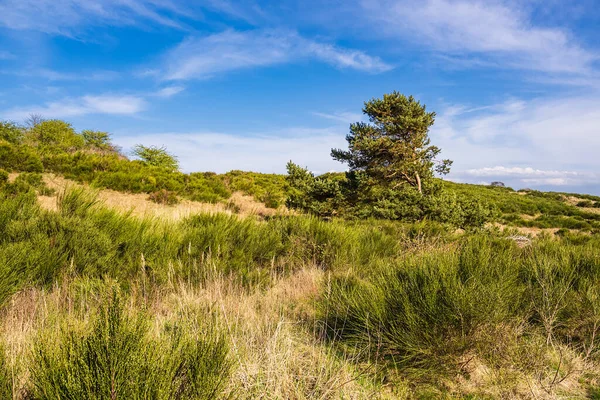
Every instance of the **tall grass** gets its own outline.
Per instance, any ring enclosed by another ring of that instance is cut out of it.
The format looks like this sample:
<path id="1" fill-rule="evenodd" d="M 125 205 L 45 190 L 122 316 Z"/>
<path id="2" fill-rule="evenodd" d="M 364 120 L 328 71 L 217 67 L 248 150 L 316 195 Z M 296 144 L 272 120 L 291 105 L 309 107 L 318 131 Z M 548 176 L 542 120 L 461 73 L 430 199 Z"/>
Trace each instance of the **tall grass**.
<path id="1" fill-rule="evenodd" d="M 160 339 L 149 336 L 149 317 L 142 312 L 132 316 L 126 314 L 121 299 L 114 288 L 112 294 L 104 300 L 90 329 L 83 329 L 79 326 L 63 329 L 57 337 L 55 329 L 41 335 L 35 344 L 33 359 L 30 368 L 33 398 L 46 399 L 211 399 L 218 397 L 224 389 L 231 367 L 228 357 L 228 347 L 222 335 L 214 330 L 208 328 L 194 334 L 188 327 L 177 324 L 167 326 L 167 330 Z"/>
<path id="2" fill-rule="evenodd" d="M 502 327 L 519 331 L 510 350 L 519 355 L 511 360 L 512 365 L 526 365 L 534 355 L 516 350 L 525 348 L 533 342 L 540 343 L 545 354 L 563 346 L 581 359 L 598 361 L 598 288 L 600 284 L 600 256 L 596 241 L 579 246 L 546 239 L 521 249 L 509 240 L 478 235 L 464 240 L 457 252 L 437 251 L 411 257 L 388 266 L 387 270 L 374 271 L 370 276 L 336 275 L 323 291 L 318 312 L 324 325 L 324 334 L 344 347 L 358 350 L 366 359 L 385 361 L 388 366 L 419 376 L 437 377 L 459 373 L 466 359 L 476 356 L 493 365 L 506 356 L 493 352 L 494 346 L 502 346 L 505 338 L 495 337 L 493 346 L 488 338 L 498 334 Z"/>
<path id="3" fill-rule="evenodd" d="M 347 268 L 357 265 L 369 266 L 399 257 L 406 249 L 407 242 L 418 239 L 419 235 L 448 235 L 444 228 L 436 227 L 428 234 L 429 223 L 415 233 L 414 226 L 371 221 L 353 223 L 341 221 L 323 221 L 313 217 L 303 216 L 274 217 L 265 221 L 222 214 L 192 216 L 177 223 L 169 223 L 154 219 L 133 217 L 102 207 L 92 192 L 74 187 L 57 196 L 58 212 L 42 210 L 37 203 L 33 191 L 24 191 L 16 194 L 0 193 L 0 228 L 4 234 L 0 237 L 0 294 L 5 297 L 27 283 L 46 285 L 65 274 L 82 274 L 92 277 L 110 276 L 125 281 L 143 271 L 155 283 L 166 283 L 173 279 L 201 282 L 211 270 L 234 274 L 247 283 L 264 283 L 272 272 L 292 271 L 307 265 L 317 265 L 324 269 Z"/>

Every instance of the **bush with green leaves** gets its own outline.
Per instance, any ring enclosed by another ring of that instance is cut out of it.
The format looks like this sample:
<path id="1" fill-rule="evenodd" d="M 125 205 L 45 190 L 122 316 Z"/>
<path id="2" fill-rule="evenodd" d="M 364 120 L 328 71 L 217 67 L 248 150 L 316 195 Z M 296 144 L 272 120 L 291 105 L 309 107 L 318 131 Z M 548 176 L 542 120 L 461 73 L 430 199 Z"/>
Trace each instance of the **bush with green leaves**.
<path id="1" fill-rule="evenodd" d="M 151 166 L 162 168 L 170 172 L 174 172 L 179 170 L 179 164 L 176 157 L 168 152 L 165 147 L 146 146 L 139 144 L 133 148 L 133 155 L 139 157 L 142 161 Z"/>
<path id="2" fill-rule="evenodd" d="M 463 228 L 482 227 L 496 216 L 497 210 L 477 197 L 460 196 L 452 192 L 442 190 L 440 182 L 434 181 L 423 181 L 423 187 L 429 194 L 425 196 L 409 187 L 389 188 L 375 185 L 370 186 L 360 183 L 366 176 L 349 179 L 344 174 L 330 173 L 315 177 L 311 172 L 290 162 L 288 166 L 287 178 L 290 185 L 290 192 L 287 203 L 288 207 L 298 209 L 319 216 L 331 216 L 336 215 L 344 217 L 371 218 L 408 221 L 430 220 L 444 223 Z M 353 187 L 356 183 L 363 188 Z M 356 175 L 355 172 L 347 175 Z"/>
<path id="3" fill-rule="evenodd" d="M 111 135 L 107 132 L 91 130 L 84 130 L 80 132 L 83 138 L 85 146 L 89 148 L 94 150 L 105 151 L 115 151 L 115 146 L 111 142 Z"/>
<path id="4" fill-rule="evenodd" d="M 24 133 L 24 128 L 10 121 L 0 121 L 0 141 L 6 141 L 13 144 L 18 144 L 22 141 Z"/>
<path id="5" fill-rule="evenodd" d="M 9 173 L 3 169 L 0 169 L 0 186 L 4 185 L 4 184 L 8 183 L 9 177 Z"/>
<path id="6" fill-rule="evenodd" d="M 11 143 L 0 140 L 0 167 L 8 171 L 43 172 L 44 168 L 41 159 L 31 147 Z"/>
<path id="7" fill-rule="evenodd" d="M 55 331 L 41 336 L 36 343 L 31 371 L 32 392 L 35 398 L 43 399 L 214 399 L 220 395 L 229 376 L 231 365 L 228 358 L 228 348 L 225 339 L 213 328 L 207 327 L 195 333 L 185 326 L 174 325 L 160 338 L 152 337 L 149 332 L 150 317 L 142 311 L 136 311 L 136 315 L 129 315 L 117 290 L 113 288 L 112 295 L 103 302 L 90 329 L 63 328 L 57 339 Z"/>
<path id="8" fill-rule="evenodd" d="M 285 203 L 288 192 L 288 185 L 285 176 L 277 174 L 267 174 L 254 172 L 250 172 L 234 170 L 223 175 L 223 179 L 227 187 L 233 191 L 239 191 L 252 196 L 257 200 L 263 202 L 268 207 L 273 208 L 277 208 Z"/>
<path id="9" fill-rule="evenodd" d="M 41 152 L 51 152 L 72 151 L 80 149 L 84 147 L 85 141 L 83 137 L 75 131 L 71 124 L 61 120 L 45 120 L 35 125 L 28 130 L 25 135 L 25 140 L 30 144 L 38 147 Z"/>
<path id="10" fill-rule="evenodd" d="M 572 346 L 573 351 L 598 356 L 598 344 L 591 343 L 600 330 L 600 301 L 596 288 L 600 283 L 600 257 L 595 247 L 599 239 L 584 235 L 585 241 L 576 242 L 545 239 L 520 249 L 511 239 L 478 234 L 463 241 L 457 251 L 436 251 L 409 257 L 398 263 L 385 266 L 362 275 L 343 273 L 333 278 L 323 290 L 319 310 L 325 334 L 337 344 L 349 349 L 359 349 L 361 357 L 373 358 L 404 370 L 418 370 L 420 375 L 432 370 L 456 373 L 465 355 L 476 356 L 493 363 L 499 362 L 492 348 L 479 342 L 500 326 L 515 325 L 520 333 L 517 339 L 524 347 L 533 339 L 552 347 L 557 344 Z M 513 360 L 521 364 L 525 360 Z"/>

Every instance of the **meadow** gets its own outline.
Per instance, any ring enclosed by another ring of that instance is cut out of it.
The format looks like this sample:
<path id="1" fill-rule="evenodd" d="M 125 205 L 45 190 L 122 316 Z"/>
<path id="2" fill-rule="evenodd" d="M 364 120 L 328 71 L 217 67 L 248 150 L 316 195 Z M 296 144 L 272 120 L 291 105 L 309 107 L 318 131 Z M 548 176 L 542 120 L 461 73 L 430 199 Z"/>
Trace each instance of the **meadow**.
<path id="1" fill-rule="evenodd" d="M 284 175 L 243 172 L 186 174 L 125 157 L 117 151 L 72 138 L 49 143 L 31 134 L 17 141 L 6 134 L 0 142 L 0 398 L 29 399 L 207 399 L 220 398 L 275 399 L 600 398 L 600 217 L 595 196 L 439 182 L 449 194 L 478 200 L 491 210 L 485 223 L 464 227 L 426 217 L 417 221 L 334 215 L 324 217 L 286 208 L 293 189 Z M 207 203 L 214 207 L 165 218 L 183 205 Z M 142 200 L 157 205 L 147 213 L 135 212 Z M 110 189 L 121 196 L 113 205 L 104 200 Z M 250 199 L 263 208 L 243 208 L 240 198 Z M 55 188 L 51 179 L 58 176 L 67 184 Z"/>

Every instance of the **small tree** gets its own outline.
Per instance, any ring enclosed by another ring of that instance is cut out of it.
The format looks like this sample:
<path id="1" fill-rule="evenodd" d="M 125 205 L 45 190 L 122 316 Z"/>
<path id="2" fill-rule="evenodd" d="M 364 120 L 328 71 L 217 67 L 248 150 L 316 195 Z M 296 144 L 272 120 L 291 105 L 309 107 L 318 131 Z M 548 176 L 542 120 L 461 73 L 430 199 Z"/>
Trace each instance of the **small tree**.
<path id="1" fill-rule="evenodd" d="M 435 120 L 435 112 L 426 112 L 426 107 L 412 97 L 407 97 L 397 92 L 383 95 L 383 99 L 373 99 L 365 103 L 363 111 L 369 118 L 370 123 L 359 122 L 351 124 L 348 138 L 349 150 L 333 149 L 331 154 L 334 159 L 348 164 L 351 172 L 358 176 L 365 175 L 369 184 L 394 189 L 406 184 L 416 188 L 419 193 L 423 193 L 423 182 L 432 180 L 434 173 L 448 174 L 452 161 L 448 160 L 437 161 L 436 157 L 441 151 L 438 147 L 431 145 L 428 133 Z"/>
<path id="2" fill-rule="evenodd" d="M 23 128 L 19 126 L 13 122 L 9 121 L 0 121 L 0 140 L 4 140 L 10 143 L 17 144 L 22 140 L 23 134 Z"/>
<path id="3" fill-rule="evenodd" d="M 139 144 L 133 148 L 133 154 L 149 165 L 164 168 L 172 172 L 178 171 L 179 165 L 177 158 L 166 151 L 166 147 L 146 146 Z"/>
<path id="4" fill-rule="evenodd" d="M 49 147 L 58 148 L 62 150 L 73 150 L 81 148 L 84 144 L 84 140 L 82 136 L 77 134 L 70 123 L 60 120 L 43 120 L 28 130 L 25 136 L 30 143 L 38 146 L 39 147 Z"/>
<path id="5" fill-rule="evenodd" d="M 101 131 L 87 130 L 82 130 L 81 134 L 85 142 L 86 146 L 100 150 L 113 150 L 114 148 L 111 142 L 111 138 L 109 133 Z"/>

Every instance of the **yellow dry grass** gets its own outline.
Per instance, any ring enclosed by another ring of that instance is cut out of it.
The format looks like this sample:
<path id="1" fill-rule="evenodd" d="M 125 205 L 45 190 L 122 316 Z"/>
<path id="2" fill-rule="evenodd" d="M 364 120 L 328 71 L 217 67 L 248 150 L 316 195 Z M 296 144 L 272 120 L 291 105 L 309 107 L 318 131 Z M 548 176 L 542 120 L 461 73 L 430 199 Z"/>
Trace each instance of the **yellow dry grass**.
<path id="1" fill-rule="evenodd" d="M 332 349 L 319 341 L 310 327 L 311 321 L 301 304 L 310 304 L 325 273 L 313 266 L 286 277 L 274 277 L 271 289 L 248 291 L 229 278 L 217 277 L 200 288 L 183 282 L 174 282 L 167 288 L 147 295 L 134 287 L 129 302 L 129 312 L 136 312 L 141 302 L 145 303 L 154 321 L 153 334 L 159 334 L 166 324 L 186 317 L 216 315 L 216 323 L 229 339 L 234 369 L 227 391 L 242 399 L 362 399 L 385 398 L 381 389 L 359 383 L 364 374 L 350 360 L 333 353 Z M 49 290 L 30 288 L 14 295 L 0 315 L 0 334 L 5 342 L 8 362 L 13 372 L 14 387 L 18 389 L 18 398 L 23 398 L 28 382 L 27 364 L 37 335 L 42 330 L 58 330 L 61 322 L 70 321 L 81 326 L 87 324 L 98 299 L 92 295 L 81 295 L 87 283 L 66 279 Z"/>
<path id="2" fill-rule="evenodd" d="M 205 213 L 219 213 L 236 214 L 244 217 L 252 215 L 265 216 L 288 211 L 284 209 L 276 210 L 268 208 L 262 203 L 257 201 L 252 197 L 238 192 L 232 194 L 229 202 L 232 206 L 222 203 L 211 204 L 181 199 L 179 203 L 173 206 L 158 204 L 149 200 L 147 194 L 139 193 L 126 193 L 105 189 L 98 191 L 98 199 L 107 207 L 123 212 L 131 212 L 134 216 L 145 217 L 152 217 L 174 221 L 182 219 L 194 214 Z M 69 187 L 86 186 L 53 174 L 44 174 L 44 181 L 50 187 L 60 192 Z M 42 208 L 55 211 L 57 208 L 56 197 L 48 196 L 37 196 Z"/>

